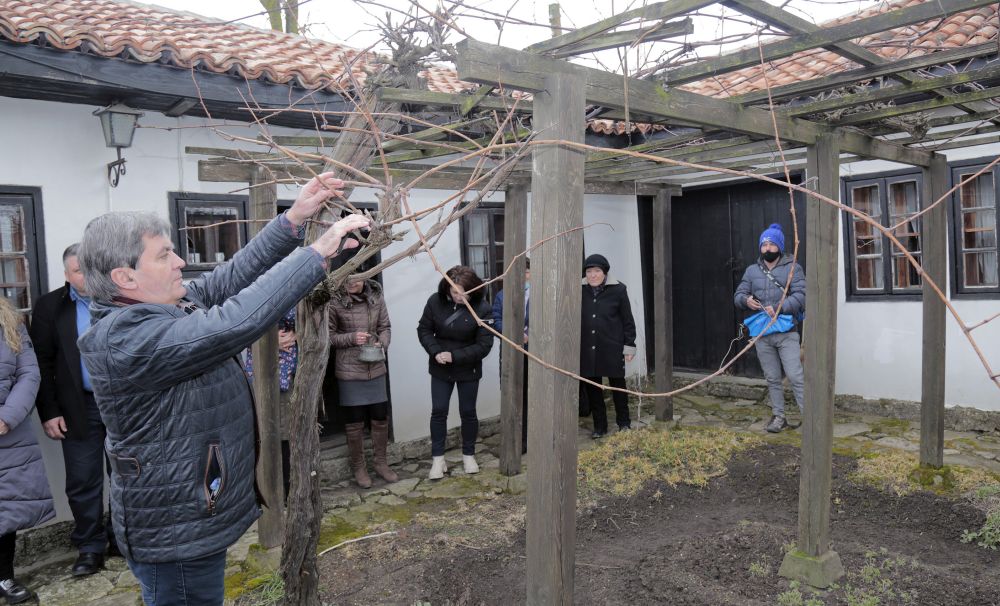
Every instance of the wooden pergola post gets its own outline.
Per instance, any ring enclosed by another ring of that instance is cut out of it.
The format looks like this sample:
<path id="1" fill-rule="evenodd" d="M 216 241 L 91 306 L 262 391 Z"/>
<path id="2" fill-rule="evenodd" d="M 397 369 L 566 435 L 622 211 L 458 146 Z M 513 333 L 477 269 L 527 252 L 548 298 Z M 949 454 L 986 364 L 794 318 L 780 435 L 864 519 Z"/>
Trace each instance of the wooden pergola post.
<path id="1" fill-rule="evenodd" d="M 573 603 L 576 508 L 578 382 L 569 377 L 532 363 L 529 370 L 529 443 L 533 461 L 528 470 L 527 512 L 527 603 L 531 605 L 569 605 Z M 533 150 L 531 229 L 532 239 L 538 242 L 552 237 L 533 252 L 531 312 L 531 348 L 540 358 L 561 369 L 578 372 L 580 359 L 581 261 L 583 249 L 581 232 L 563 233 L 583 225 L 584 151 L 548 144 Z M 586 126 L 584 80 L 567 72 L 553 72 L 544 77 L 544 90 L 534 96 L 533 127 L 548 139 L 583 143 Z"/>
<path id="2" fill-rule="evenodd" d="M 501 433 L 500 470 L 503 475 L 511 476 L 520 473 L 522 445 L 522 407 L 524 395 L 524 356 L 505 342 L 502 346 L 500 379 L 501 391 Z M 527 246 L 527 185 L 514 183 L 507 186 L 504 213 L 504 268 L 508 267 L 515 256 L 524 252 Z M 522 343 L 525 314 L 525 256 L 516 260 L 503 279 L 503 335 L 515 343 Z"/>
<path id="3" fill-rule="evenodd" d="M 924 279 L 922 289 L 923 332 L 922 337 L 922 382 L 920 464 L 935 467 L 943 466 L 946 335 L 946 309 L 944 303 Z M 942 289 L 945 285 L 945 278 L 947 254 L 946 247 L 946 200 L 923 216 L 921 230 L 921 262 L 924 275 L 930 277 Z M 942 154 L 934 154 L 930 168 L 923 168 L 923 183 L 922 200 L 925 208 L 943 196 L 947 190 L 949 179 L 947 160 Z"/>
<path id="4" fill-rule="evenodd" d="M 806 237 L 809 244 L 807 250 L 807 275 L 805 347 L 805 409 L 803 414 L 799 506 L 799 534 L 796 549 L 786 554 L 779 571 L 780 576 L 801 581 L 811 586 L 825 588 L 842 576 L 844 571 L 839 555 L 830 549 L 829 535 L 831 490 L 833 418 L 836 360 L 839 217 L 837 208 L 809 196 L 807 200 Z M 839 150 L 837 140 L 832 134 L 818 136 L 816 143 L 808 147 L 807 176 L 815 192 L 835 200 L 839 199 Z"/>
<path id="5" fill-rule="evenodd" d="M 278 371 L 278 346 L 277 327 L 274 326 L 251 346 L 254 370 L 253 385 L 260 442 L 260 451 L 257 466 L 257 485 L 265 501 L 262 516 L 258 522 L 259 543 L 268 549 L 282 544 L 284 532 L 284 496 L 282 475 Z M 249 234 L 253 238 L 276 214 L 277 186 L 261 167 L 255 167 L 251 173 Z"/>
<path id="6" fill-rule="evenodd" d="M 672 277 L 672 229 L 671 192 L 665 188 L 659 190 L 653 200 L 653 232 L 652 236 L 653 256 L 654 353 L 655 391 L 661 393 L 672 390 L 673 370 L 673 318 L 672 314 L 673 300 Z M 656 420 L 667 421 L 673 419 L 673 401 L 671 397 L 656 398 L 654 410 Z"/>

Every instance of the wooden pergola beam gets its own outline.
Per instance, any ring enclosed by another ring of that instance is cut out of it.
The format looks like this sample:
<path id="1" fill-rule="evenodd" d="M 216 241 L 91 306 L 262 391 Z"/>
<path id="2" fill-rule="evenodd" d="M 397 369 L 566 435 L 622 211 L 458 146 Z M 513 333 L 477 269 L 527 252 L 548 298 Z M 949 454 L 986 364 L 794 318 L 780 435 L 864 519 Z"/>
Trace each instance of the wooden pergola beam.
<path id="1" fill-rule="evenodd" d="M 669 155 L 657 155 L 667 160 L 675 159 L 693 163 L 702 163 L 725 159 L 768 153 L 777 151 L 777 144 L 772 141 L 744 141 L 730 145 L 703 146 L 703 151 L 692 150 L 690 153 L 674 152 Z M 664 173 L 696 170 L 676 164 L 642 161 L 633 163 L 614 169 L 605 169 L 591 176 L 595 178 L 619 178 L 625 180 L 641 180 L 653 175 Z M 784 145 L 786 149 L 793 146 Z"/>
<path id="2" fill-rule="evenodd" d="M 506 190 L 504 202 L 504 267 L 511 267 L 503 278 L 503 335 L 515 343 L 522 344 L 525 330 L 525 278 L 526 258 L 520 255 L 527 249 L 528 207 L 528 186 L 522 183 L 509 186 Z M 522 438 L 523 419 L 528 358 L 505 342 L 501 342 L 501 416 L 500 472 L 508 477 L 521 473 Z"/>
<path id="3" fill-rule="evenodd" d="M 779 114 L 794 117 L 846 108 L 864 104 L 898 98 L 942 88 L 1000 78 L 1000 64 L 983 67 L 984 68 L 949 75 L 919 80 L 909 84 L 902 84 L 867 90 L 859 93 L 783 108 L 776 110 Z M 951 93 L 952 100 L 955 95 Z"/>
<path id="4" fill-rule="evenodd" d="M 920 464 L 938 468 L 943 467 L 945 395 L 946 325 L 947 317 L 945 303 L 937 295 L 927 281 L 922 281 L 922 366 Z M 943 200 L 921 218 L 921 261 L 923 276 L 931 278 L 939 287 L 944 288 L 947 269 L 947 200 Z M 923 171 L 923 186 L 922 205 L 925 209 L 944 196 L 950 181 L 947 160 L 942 154 L 936 154 L 931 166 Z"/>
<path id="5" fill-rule="evenodd" d="M 820 588 L 828 587 L 845 573 L 839 555 L 830 549 L 830 519 L 832 468 L 832 449 L 837 337 L 839 210 L 835 207 L 808 195 L 806 203 L 807 275 L 807 299 L 810 305 L 804 330 L 805 368 L 805 400 L 803 412 L 797 548 L 786 553 L 778 574 Z M 835 136 L 828 135 L 820 138 L 808 151 L 807 177 L 817 193 L 834 200 L 839 199 L 839 153 Z"/>
<path id="6" fill-rule="evenodd" d="M 904 26 L 924 22 L 992 4 L 992 0 L 942 0 L 938 2 L 924 2 L 885 13 L 800 35 L 756 47 L 746 49 L 667 71 L 663 78 L 669 85 L 674 86 L 724 74 L 754 65 L 786 57 L 802 51 L 823 47 Z"/>
<path id="7" fill-rule="evenodd" d="M 818 26 L 762 0 L 728 0 L 725 4 L 736 8 L 745 14 L 754 17 L 792 33 L 805 34 L 813 33 L 822 29 Z M 828 50 L 866 66 L 886 65 L 892 62 L 852 41 L 843 41 L 829 46 Z M 892 74 L 893 78 L 905 84 L 915 84 L 920 82 L 924 79 L 913 72 L 903 70 Z M 938 97 L 945 97 L 950 93 L 931 89 Z M 962 109 L 971 113 L 973 111 L 963 107 Z"/>
<path id="8" fill-rule="evenodd" d="M 693 141 L 703 138 L 710 133 L 701 131 L 674 137 L 657 139 L 639 144 L 623 148 L 619 151 L 630 151 L 644 153 L 653 153 L 665 148 L 669 150 Z M 627 156 L 616 151 L 589 152 L 587 156 L 587 169 L 616 165 L 631 159 Z"/>
<path id="9" fill-rule="evenodd" d="M 811 95 L 862 81 L 893 75 L 902 71 L 908 71 L 963 61 L 996 54 L 998 50 L 996 42 L 991 42 L 969 47 L 963 47 L 934 52 L 919 56 L 906 58 L 875 66 L 861 68 L 842 72 L 828 76 L 788 84 L 771 88 L 770 98 L 776 100 Z M 760 90 L 730 97 L 728 101 L 748 105 L 768 100 L 768 90 Z"/>
<path id="10" fill-rule="evenodd" d="M 457 70 L 461 79 L 481 83 L 500 83 L 510 87 L 536 92 L 544 89 L 544 74 L 568 67 L 586 79 L 585 96 L 589 103 L 617 109 L 628 107 L 640 113 L 670 119 L 674 118 L 697 122 L 706 127 L 773 138 L 776 123 L 780 138 L 803 144 L 813 143 L 819 135 L 825 132 L 824 127 L 800 119 L 775 117 L 775 123 L 768 112 L 753 108 L 744 108 L 728 102 L 676 89 L 666 90 L 654 83 L 632 78 L 627 78 L 628 101 L 624 95 L 625 77 L 595 69 L 575 65 L 523 52 L 466 39 L 458 44 Z M 930 155 L 920 151 L 905 148 L 850 131 L 841 131 L 842 150 L 863 156 L 922 166 L 929 164 Z"/>
<path id="11" fill-rule="evenodd" d="M 676 146 L 666 150 L 657 152 L 646 151 L 642 153 L 660 158 L 685 158 L 689 155 L 711 150 L 728 148 L 752 142 L 751 137 L 741 136 L 701 143 Z M 655 165 L 652 160 L 638 159 L 625 155 L 616 155 L 613 160 L 587 162 L 587 177 L 612 175 L 619 171 L 634 170 L 638 168 L 648 168 Z M 633 148 L 624 148 L 630 151 L 643 151 Z"/>
<path id="12" fill-rule="evenodd" d="M 611 29 L 635 20 L 641 20 L 646 22 L 664 20 L 684 15 L 689 12 L 712 4 L 717 0 L 670 0 L 629 10 L 572 32 L 560 35 L 527 47 L 525 51 L 532 53 L 545 53 L 584 42 Z"/>
<path id="13" fill-rule="evenodd" d="M 989 122 L 1000 116 L 1000 110 L 991 110 L 993 111 L 980 112 L 975 114 L 946 116 L 931 119 L 926 122 L 928 128 L 966 124 L 974 122 Z M 884 125 L 866 129 L 871 135 L 876 136 L 886 135 L 901 132 L 903 129 L 897 126 L 889 126 Z M 917 142 L 910 138 L 910 140 L 903 139 L 893 140 L 899 144 L 912 143 Z"/>
<path id="14" fill-rule="evenodd" d="M 532 462 L 528 469 L 527 512 L 526 516 L 527 604 L 572 606 L 574 593 L 577 456 L 577 403 L 579 384 L 576 379 L 532 363 L 529 370 L 528 436 Z M 532 184 L 535 200 L 544 200 L 545 204 L 531 204 L 531 239 L 545 242 L 533 251 L 531 310 L 531 351 L 552 365 L 578 374 L 580 361 L 580 339 L 567 336 L 581 334 L 580 260 L 583 254 L 582 231 L 568 231 L 583 225 L 584 168 L 585 154 L 581 149 L 549 144 L 532 150 Z M 567 70 L 550 72 L 535 102 L 537 129 L 550 133 L 551 139 L 582 142 L 584 135 L 584 78 Z"/>
<path id="15" fill-rule="evenodd" d="M 841 126 L 855 125 L 926 111 L 957 105 L 963 103 L 979 101 L 1000 97 L 1000 87 L 992 87 L 987 89 L 966 93 L 954 95 L 948 98 L 929 100 L 848 115 L 834 121 L 834 125 Z"/>
<path id="16" fill-rule="evenodd" d="M 554 58 L 564 58 L 592 52 L 614 48 L 639 42 L 651 42 L 694 33 L 694 25 L 690 17 L 677 22 L 661 23 L 644 28 L 599 35 L 578 44 L 562 48 L 549 54 Z"/>
<path id="17" fill-rule="evenodd" d="M 378 98 L 383 101 L 395 103 L 410 104 L 435 107 L 460 108 L 471 98 L 467 95 L 401 88 L 382 88 L 377 91 Z M 530 100 L 516 100 L 509 97 L 487 96 L 477 102 L 477 107 L 481 109 L 521 113 L 531 113 L 533 108 Z"/>
<path id="18" fill-rule="evenodd" d="M 673 306 L 672 211 L 672 198 L 668 190 L 663 189 L 654 197 L 652 207 L 653 229 L 653 280 L 654 332 L 654 386 L 656 392 L 661 393 L 673 390 Z M 673 417 L 673 397 L 663 397 L 655 399 L 654 406 L 655 419 L 659 421 L 670 421 Z"/>
<path id="19" fill-rule="evenodd" d="M 282 467 L 281 442 L 281 419 L 280 392 L 278 380 L 278 326 L 272 326 L 261 338 L 252 344 L 251 349 L 255 368 L 253 386 L 259 437 L 260 455 L 257 462 L 257 484 L 265 502 L 262 515 L 258 523 L 258 531 L 260 544 L 268 549 L 281 545 L 284 538 L 284 505 L 285 499 Z M 258 167 L 250 171 L 248 184 L 252 186 L 249 191 L 249 236 L 253 237 L 262 230 L 266 223 L 277 215 L 277 187 L 262 168 Z"/>
<path id="20" fill-rule="evenodd" d="M 198 180 L 209 182 L 244 183 L 249 181 L 256 164 L 223 158 L 198 160 Z M 585 183 L 585 194 L 595 194 L 628 196 L 635 195 L 655 195 L 664 186 L 632 182 L 592 180 Z M 460 190 L 466 187 L 473 175 L 470 170 L 452 169 L 422 179 L 418 185 L 420 189 Z M 322 166 L 318 163 L 304 165 L 285 163 L 278 165 L 265 165 L 267 169 L 273 172 L 276 178 L 290 178 L 307 179 L 322 171 Z M 393 168 L 389 171 L 394 183 L 405 185 L 424 175 L 432 166 L 421 168 Z M 372 168 L 366 172 L 376 179 L 384 179 L 384 171 L 380 168 Z M 518 181 L 527 182 L 529 175 L 525 172 L 512 175 L 508 182 Z M 673 195 L 680 195 L 681 191 L 679 186 L 668 186 L 668 191 Z"/>

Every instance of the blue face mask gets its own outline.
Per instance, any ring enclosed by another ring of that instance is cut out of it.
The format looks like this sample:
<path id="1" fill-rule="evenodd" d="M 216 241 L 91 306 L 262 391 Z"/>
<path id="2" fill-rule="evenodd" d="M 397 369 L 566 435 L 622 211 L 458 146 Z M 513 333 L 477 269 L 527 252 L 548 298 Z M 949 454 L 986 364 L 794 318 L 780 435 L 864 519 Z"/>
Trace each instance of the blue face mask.
<path id="1" fill-rule="evenodd" d="M 781 255 L 780 251 L 768 251 L 761 254 L 762 258 L 767 262 L 773 262 L 778 259 Z"/>

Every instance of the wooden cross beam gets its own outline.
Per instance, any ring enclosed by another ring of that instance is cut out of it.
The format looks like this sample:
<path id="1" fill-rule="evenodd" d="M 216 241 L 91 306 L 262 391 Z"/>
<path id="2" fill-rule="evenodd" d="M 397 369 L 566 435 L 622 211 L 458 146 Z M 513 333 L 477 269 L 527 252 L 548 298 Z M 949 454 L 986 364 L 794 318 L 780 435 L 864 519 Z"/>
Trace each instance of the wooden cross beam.
<path id="1" fill-rule="evenodd" d="M 893 61 L 888 63 L 841 72 L 828 76 L 788 84 L 771 88 L 769 98 L 776 100 L 802 96 L 807 96 L 834 89 L 854 83 L 892 75 L 902 71 L 907 71 L 960 62 L 996 54 L 999 50 L 995 41 L 983 44 L 940 51 Z M 729 97 L 730 101 L 746 105 L 767 101 L 769 97 L 766 89 Z"/>
<path id="2" fill-rule="evenodd" d="M 655 83 L 629 78 L 620 75 L 542 57 L 525 52 L 466 39 L 457 45 L 458 53 L 456 65 L 460 79 L 482 83 L 499 83 L 505 86 L 533 92 L 545 90 L 544 78 L 547 73 L 568 69 L 586 79 L 585 94 L 588 103 L 616 109 L 625 109 L 665 119 L 680 119 L 699 123 L 705 127 L 768 137 L 775 137 L 775 122 L 781 139 L 803 144 L 813 144 L 819 136 L 827 131 L 824 127 L 799 119 L 776 116 L 772 123 L 772 116 L 766 111 L 754 108 L 743 108 L 732 103 L 676 89 L 667 91 Z M 855 132 L 846 130 L 838 132 L 842 150 L 866 157 L 878 158 L 906 164 L 925 166 L 930 163 L 930 155 L 922 151 L 905 148 Z"/>
<path id="3" fill-rule="evenodd" d="M 672 0 L 641 7 L 618 14 L 601 21 L 566 34 L 557 36 L 530 46 L 525 49 L 528 53 L 546 53 L 572 45 L 577 45 L 609 30 L 635 20 L 641 20 L 646 22 L 664 20 L 683 15 L 714 3 L 717 0 Z"/>
<path id="4" fill-rule="evenodd" d="M 948 87 L 1000 78 L 1000 65 L 994 64 L 982 68 L 949 75 L 917 80 L 912 83 L 884 87 L 810 103 L 802 104 L 776 110 L 782 115 L 795 117 L 846 108 L 873 102 L 889 100 Z M 943 97 L 954 103 L 955 93 L 950 93 L 948 97 Z"/>
<path id="5" fill-rule="evenodd" d="M 954 95 L 947 98 L 929 100 L 848 115 L 835 121 L 836 125 L 855 125 L 935 109 L 968 102 L 982 101 L 995 98 L 1000 98 L 1000 87 L 992 87 L 987 89 Z"/>
<path id="6" fill-rule="evenodd" d="M 992 4 L 996 0 L 941 0 L 936 2 L 925 2 L 866 18 L 850 21 L 841 25 L 820 29 L 811 33 L 803 34 L 764 45 L 743 50 L 667 71 L 663 78 L 673 86 L 727 73 L 764 62 L 789 56 L 802 51 L 828 46 L 891 29 L 944 17 L 960 12 Z"/>
<path id="7" fill-rule="evenodd" d="M 560 49 L 551 53 L 553 58 L 562 58 L 644 42 L 651 42 L 694 33 L 693 21 L 688 18 L 677 22 L 663 23 L 640 29 L 623 31 L 596 36 L 581 43 Z"/>
<path id="8" fill-rule="evenodd" d="M 810 34 L 823 29 L 763 0 L 727 0 L 724 4 L 735 8 L 744 14 L 754 17 L 764 22 L 781 28 L 791 33 Z M 851 41 L 843 41 L 831 45 L 828 50 L 866 66 L 892 64 L 895 63 Z M 892 74 L 893 78 L 905 84 L 916 84 L 924 79 L 908 70 L 901 70 Z M 933 90 L 940 97 L 948 97 L 948 91 Z M 968 113 L 974 112 L 966 107 L 959 107 Z"/>

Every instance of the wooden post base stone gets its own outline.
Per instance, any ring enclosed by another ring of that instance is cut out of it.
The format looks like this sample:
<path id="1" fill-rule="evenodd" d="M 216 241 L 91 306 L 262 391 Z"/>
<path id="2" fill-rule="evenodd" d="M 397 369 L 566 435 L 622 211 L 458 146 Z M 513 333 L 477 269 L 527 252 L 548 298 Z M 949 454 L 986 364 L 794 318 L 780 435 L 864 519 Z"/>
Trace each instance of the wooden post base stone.
<path id="1" fill-rule="evenodd" d="M 796 580 L 813 587 L 824 589 L 830 586 L 845 574 L 841 559 L 835 551 L 829 551 L 819 556 L 810 556 L 800 550 L 796 549 L 787 553 L 779 569 L 778 575 L 792 580 Z"/>

